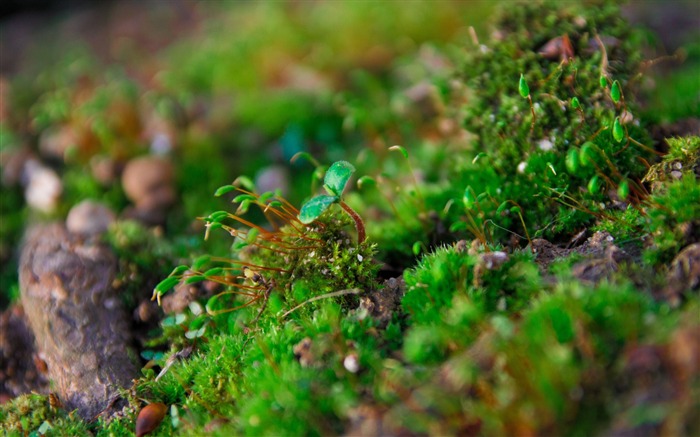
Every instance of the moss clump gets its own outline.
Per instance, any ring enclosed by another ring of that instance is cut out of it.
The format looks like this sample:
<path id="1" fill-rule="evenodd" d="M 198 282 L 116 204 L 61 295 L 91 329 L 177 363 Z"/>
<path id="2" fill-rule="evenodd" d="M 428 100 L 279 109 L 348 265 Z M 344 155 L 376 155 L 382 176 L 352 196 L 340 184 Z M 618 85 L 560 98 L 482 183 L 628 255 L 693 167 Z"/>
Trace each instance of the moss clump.
<path id="1" fill-rule="evenodd" d="M 620 17 L 617 5 L 608 1 L 570 3 L 562 7 L 555 7 L 553 2 L 540 1 L 503 8 L 496 23 L 495 36 L 465 60 L 463 78 L 472 91 L 465 119 L 466 129 L 478 135 L 473 154 L 484 153 L 499 182 L 486 184 L 471 177 L 463 179 L 475 192 L 491 200 L 481 202 L 480 207 L 485 218 L 522 233 L 513 217 L 504 217 L 496 211 L 501 203 L 510 199 L 517 199 L 522 208 L 525 223 L 530 230 L 552 237 L 565 236 L 590 221 L 613 201 L 607 193 L 628 179 L 632 188 L 630 202 L 637 202 L 645 193 L 637 181 L 643 176 L 643 161 L 653 158 L 648 136 L 640 125 L 633 97 L 634 82 L 639 65 L 641 49 L 638 36 Z M 520 74 L 529 86 L 527 99 L 517 92 Z M 483 171 L 483 166 L 465 165 L 458 170 L 464 172 Z M 570 208 L 581 210 L 587 214 L 570 214 Z M 578 189 L 589 185 L 589 194 Z"/>
<path id="2" fill-rule="evenodd" d="M 49 396 L 34 394 L 26 394 L 18 397 L 0 407 L 0 431 L 9 436 L 42 435 L 50 436 L 55 435 L 64 435 L 85 436 L 92 435 L 87 424 L 76 415 L 65 413 L 58 404 L 51 406 Z"/>

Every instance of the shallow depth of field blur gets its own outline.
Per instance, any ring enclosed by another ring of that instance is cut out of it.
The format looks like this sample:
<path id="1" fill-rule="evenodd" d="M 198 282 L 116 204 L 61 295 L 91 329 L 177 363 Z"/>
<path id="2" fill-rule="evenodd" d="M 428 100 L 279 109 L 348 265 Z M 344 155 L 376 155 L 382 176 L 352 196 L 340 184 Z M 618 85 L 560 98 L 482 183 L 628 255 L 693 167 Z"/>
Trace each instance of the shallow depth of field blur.
<path id="1" fill-rule="evenodd" d="M 16 435 L 144 435 L 142 413 L 152 403 L 160 415 L 152 422 L 154 435 L 394 435 L 694 435 L 700 406 L 700 7 L 693 2 L 541 1 L 132 1 L 35 1 L 3 6 L 0 29 L 0 430 Z M 32 271 L 19 259 L 30 229 L 57 222 L 114 255 L 116 272 L 110 285 L 124 308 L 129 341 L 124 353 L 140 369 L 118 393 L 120 409 L 88 420 L 55 403 L 56 388 L 26 321 L 18 272 Z M 367 243 L 337 204 L 306 227 L 293 215 L 324 188 L 324 173 L 337 161 L 347 161 L 357 170 L 335 199 L 355 209 L 366 225 Z"/>

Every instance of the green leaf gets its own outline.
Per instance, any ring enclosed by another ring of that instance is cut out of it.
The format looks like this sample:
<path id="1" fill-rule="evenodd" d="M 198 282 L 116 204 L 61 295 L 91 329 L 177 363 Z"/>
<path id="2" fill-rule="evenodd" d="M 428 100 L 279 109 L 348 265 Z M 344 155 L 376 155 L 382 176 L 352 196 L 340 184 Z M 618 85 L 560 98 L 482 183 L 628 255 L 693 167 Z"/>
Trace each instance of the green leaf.
<path id="1" fill-rule="evenodd" d="M 226 185 L 220 187 L 216 190 L 214 196 L 219 197 L 223 195 L 232 191 L 236 190 L 236 187 L 232 185 Z"/>
<path id="2" fill-rule="evenodd" d="M 403 147 L 399 145 L 395 145 L 391 147 L 387 150 L 394 151 L 398 151 L 403 155 L 405 159 L 408 159 L 408 154 L 407 150 Z"/>
<path id="3" fill-rule="evenodd" d="M 608 84 L 607 80 L 605 76 L 601 75 L 599 79 L 599 81 L 601 88 L 606 88 Z"/>
<path id="4" fill-rule="evenodd" d="M 337 197 L 341 197 L 347 183 L 352 175 L 356 171 L 353 165 L 346 161 L 338 161 L 331 165 L 331 166 L 326 173 L 324 181 L 324 186 L 329 193 Z"/>
<path id="5" fill-rule="evenodd" d="M 619 118 L 620 117 L 616 117 L 614 121 L 612 134 L 613 132 L 613 137 L 617 143 L 621 142 L 624 139 L 625 135 L 624 129 L 621 124 Z"/>
<path id="6" fill-rule="evenodd" d="M 525 79 L 523 74 L 521 74 L 519 82 L 519 91 L 520 95 L 524 98 L 527 98 L 530 94 L 530 90 L 528 85 Z"/>
<path id="7" fill-rule="evenodd" d="M 166 278 L 156 285 L 153 291 L 158 294 L 164 294 L 180 282 L 180 278 L 172 276 L 167 278 Z"/>
<path id="8" fill-rule="evenodd" d="M 580 108 L 580 103 L 578 98 L 577 97 L 573 97 L 571 100 L 571 102 L 572 108 L 576 109 Z"/>
<path id="9" fill-rule="evenodd" d="M 303 205 L 299 214 L 299 220 L 305 224 L 309 224 L 318 218 L 330 205 L 339 201 L 340 200 L 339 196 L 319 195 L 311 199 Z"/>
<path id="10" fill-rule="evenodd" d="M 621 97 L 621 90 L 619 82 L 615 80 L 612 85 L 610 93 L 611 93 L 611 99 L 612 99 L 614 103 L 618 103 L 620 101 Z"/>

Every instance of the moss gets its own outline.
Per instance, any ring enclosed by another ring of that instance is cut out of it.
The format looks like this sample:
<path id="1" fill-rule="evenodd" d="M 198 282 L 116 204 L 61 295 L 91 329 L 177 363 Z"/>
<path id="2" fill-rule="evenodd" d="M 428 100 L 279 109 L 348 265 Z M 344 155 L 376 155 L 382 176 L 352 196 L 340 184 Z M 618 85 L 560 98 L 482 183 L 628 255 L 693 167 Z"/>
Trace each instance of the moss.
<path id="1" fill-rule="evenodd" d="M 66 57 L 65 65 L 13 91 L 10 129 L 19 141 L 65 125 L 89 128 L 77 150 L 59 167 L 67 190 L 62 211 L 79 198 L 104 196 L 115 209 L 126 203 L 117 186 L 103 188 L 76 166 L 94 153 L 125 160 L 144 151 L 128 120 L 141 111 L 159 116 L 175 133 L 174 156 L 181 202 L 171 210 L 164 228 L 149 230 L 133 222 L 118 221 L 106 237 L 121 261 L 117 284 L 131 307 L 156 285 L 156 298 L 183 281 L 210 293 L 163 321 L 141 355 L 150 362 L 138 380 L 121 394 L 129 403 L 115 418 L 85 424 L 58 410 L 51 410 L 42 396 L 21 397 L 0 408 L 0 423 L 16 424 L 10 434 L 47 430 L 59 434 L 129 435 L 139 410 L 148 402 L 162 402 L 170 408 L 154 435 L 313 435 L 360 434 L 496 435 L 640 433 L 637 424 L 692 432 L 690 405 L 697 405 L 697 368 L 686 362 L 695 334 L 698 297 L 690 293 L 677 309 L 651 298 L 665 285 L 665 266 L 683 247 L 697 240 L 697 137 L 668 139 L 669 152 L 642 182 L 646 164 L 655 160 L 636 96 L 643 45 L 639 33 L 622 20 L 616 1 L 546 2 L 503 4 L 488 39 L 478 26 L 467 43 L 455 35 L 474 3 L 427 4 L 414 8 L 381 2 L 369 9 L 348 3 L 333 11 L 315 4 L 215 6 L 221 27 L 242 30 L 224 38 L 215 25 L 204 37 L 178 46 L 167 55 L 155 89 L 137 98 L 148 87 L 119 73 L 103 74 L 82 55 Z M 344 199 L 367 221 L 368 242 L 357 244 L 353 223 L 335 206 L 307 227 L 298 220 L 297 200 L 316 191 L 323 165 L 313 175 L 298 161 L 290 170 L 289 202 L 279 192 L 257 194 L 244 178 L 233 208 L 230 193 L 217 200 L 208 195 L 230 175 L 283 161 L 298 152 L 315 152 L 322 160 L 348 159 L 378 184 L 351 191 Z M 569 255 L 541 271 L 526 246 L 534 236 L 561 243 L 585 229 L 608 231 L 635 262 L 620 268 L 596 285 L 578 283 L 571 269 L 582 257 Z M 4 261 L 25 216 L 20 192 L 6 192 L 0 226 Z M 386 319 L 374 320 L 368 303 L 401 302 L 397 308 L 380 308 Z M 372 21 L 374 32 L 346 31 Z M 685 103 L 671 117 L 690 114 Z M 692 389 L 659 393 L 669 385 Z M 204 227 L 209 241 L 193 235 Z M 519 88 L 521 73 L 530 93 Z M 457 46 L 443 47 L 449 37 Z"/>
<path id="2" fill-rule="evenodd" d="M 0 407 L 0 431 L 9 436 L 36 435 L 58 436 L 65 435 L 86 436 L 91 435 L 89 428 L 78 416 L 64 411 L 59 407 L 54 407 L 50 405 L 48 396 L 33 394 L 27 394 L 18 397 Z"/>
<path id="3" fill-rule="evenodd" d="M 482 215 L 509 229 L 517 222 L 499 219 L 496 209 L 504 201 L 517 198 L 522 208 L 526 225 L 533 231 L 551 238 L 572 233 L 578 227 L 590 223 L 600 209 L 600 202 L 610 203 L 606 190 L 615 189 L 626 177 L 636 181 L 643 176 L 639 158 L 651 159 L 649 137 L 636 121 L 625 122 L 625 138 L 618 142 L 611 134 L 614 120 L 626 112 L 636 118 L 637 109 L 632 96 L 641 48 L 633 30 L 621 19 L 616 5 L 611 2 L 583 2 L 558 8 L 551 2 L 537 2 L 503 9 L 496 24 L 497 36 L 466 60 L 463 68 L 465 81 L 473 89 L 472 98 L 466 108 L 465 127 L 477 135 L 473 154 L 485 153 L 499 178 L 496 194 L 492 187 L 471 179 L 465 181 L 477 194 L 486 193 L 495 200 L 481 203 Z M 604 180 L 605 190 L 585 195 L 578 191 L 597 175 Z M 584 144 L 588 152 L 584 165 L 565 166 L 567 154 L 577 154 Z M 533 119 L 529 101 L 518 94 L 518 78 L 521 73 L 530 85 Z M 559 52 L 549 56 L 537 53 L 558 38 L 560 48 L 567 47 L 568 53 Z M 619 103 L 614 102 L 609 93 L 614 81 L 620 85 L 626 98 Z M 589 214 L 573 216 L 568 213 L 569 208 L 584 210 Z M 606 88 L 600 85 L 601 76 L 605 78 Z M 575 96 L 579 107 L 575 109 L 572 100 Z M 598 37 L 607 47 L 602 51 Z M 564 35 L 569 42 L 561 42 Z"/>

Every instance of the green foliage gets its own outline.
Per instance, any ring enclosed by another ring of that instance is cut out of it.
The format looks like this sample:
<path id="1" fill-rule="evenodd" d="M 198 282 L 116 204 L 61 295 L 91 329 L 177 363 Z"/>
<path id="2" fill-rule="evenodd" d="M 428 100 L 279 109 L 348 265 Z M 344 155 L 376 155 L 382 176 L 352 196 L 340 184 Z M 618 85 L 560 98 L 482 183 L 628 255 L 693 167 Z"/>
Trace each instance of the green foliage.
<path id="1" fill-rule="evenodd" d="M 18 397 L 0 406 L 0 432 L 8 436 L 40 435 L 53 436 L 69 435 L 78 436 L 87 436 L 92 435 L 87 424 L 74 415 L 66 412 L 61 409 L 50 406 L 48 396 L 33 394 L 27 394 Z"/>
<path id="2" fill-rule="evenodd" d="M 652 264 L 667 262 L 684 246 L 686 240 L 682 226 L 693 225 L 697 223 L 700 216 L 700 203 L 696 201 L 700 198 L 700 183 L 694 173 L 686 172 L 681 179 L 667 184 L 662 193 L 652 195 L 650 200 L 651 205 L 647 212 L 649 219 L 648 227 L 654 238 L 654 244 L 645 253 L 645 259 Z"/>
<path id="3" fill-rule="evenodd" d="M 610 203 L 606 190 L 616 188 L 626 178 L 640 179 L 643 174 L 640 158 L 651 160 L 647 133 L 635 123 L 622 122 L 622 111 L 635 112 L 634 102 L 622 99 L 622 88 L 633 86 L 628 80 L 637 72 L 640 49 L 632 29 L 616 18 L 619 12 L 613 2 L 602 2 L 596 7 L 570 3 L 563 7 L 554 7 L 553 2 L 542 1 L 502 9 L 497 21 L 498 41 L 486 42 L 487 50 L 474 51 L 463 64 L 464 78 L 474 94 L 466 108 L 465 127 L 476 135 L 473 154 L 487 153 L 499 179 L 495 187 L 464 180 L 465 168 L 458 169 L 464 185 L 470 185 L 476 194 L 490 193 L 496 206 L 509 199 L 516 199 L 522 208 L 524 223 L 537 234 L 553 238 L 568 234 L 591 220 L 592 215 L 584 214 L 574 218 L 567 209 L 573 208 L 596 213 L 601 202 Z M 520 232 L 512 227 L 517 221 L 499 219 L 496 209 L 484 202 L 478 215 L 482 223 L 492 220 L 500 226 Z M 619 44 L 602 49 L 596 36 L 598 28 L 606 28 L 606 35 L 619 39 Z M 562 53 L 546 54 L 543 47 L 556 41 Z M 612 78 L 610 94 L 600 87 L 600 76 Z M 589 194 L 584 196 L 578 188 L 588 184 Z M 571 50 L 574 56 L 564 61 L 564 50 Z M 614 72 L 606 70 L 611 63 L 617 64 Z M 506 235 L 496 232 L 498 242 Z M 519 75 L 521 79 L 517 85 L 513 79 Z"/>
<path id="4" fill-rule="evenodd" d="M 693 240 L 697 219 L 699 137 L 668 139 L 669 153 L 639 182 L 654 156 L 636 98 L 642 49 L 638 35 L 621 17 L 617 2 L 600 0 L 563 4 L 552 0 L 503 5 L 490 39 L 477 26 L 468 42 L 459 35 L 475 3 L 426 3 L 409 8 L 389 1 L 368 5 L 284 4 L 206 5 L 221 15 L 202 37 L 171 48 L 150 87 L 117 71 L 101 76 L 85 55 L 72 55 L 33 83 L 11 88 L 9 122 L 0 127 L 2 148 L 67 129 L 80 139 L 57 166 L 66 190 L 58 215 L 82 197 L 103 198 L 116 212 L 127 204 L 118 183 L 102 185 L 76 163 L 111 158 L 118 166 L 145 151 L 139 124 L 152 115 L 171 131 L 180 202 L 169 213 L 165 227 L 150 230 L 132 221 L 118 221 L 105 237 L 119 258 L 118 286 L 131 307 L 151 288 L 157 300 L 181 284 L 211 293 L 161 321 L 162 334 L 147 341 L 141 356 L 150 361 L 133 387 L 121 393 L 129 401 L 119 417 L 87 424 L 49 406 L 43 396 L 22 397 L 0 407 L 0 422 L 13 435 L 129 435 L 143 402 L 163 402 L 170 410 L 154 435 L 329 435 L 361 433 L 375 423 L 383 434 L 468 435 L 584 435 L 634 433 L 639 429 L 618 429 L 625 420 L 693 433 L 686 406 L 697 404 L 697 367 L 687 363 L 687 349 L 697 330 L 698 299 L 692 292 L 678 310 L 653 300 L 668 261 Z M 585 230 L 608 230 L 632 261 L 621 260 L 607 280 L 594 284 L 578 283 L 574 266 L 593 261 L 568 238 Z M 20 191 L 3 188 L 0 239 L 3 293 L 18 294 L 11 254 L 27 216 Z M 288 194 L 255 191 L 260 179 L 243 177 L 216 189 L 228 175 L 244 168 L 247 173 L 292 156 Z M 672 116 L 694 115 L 689 69 L 668 101 L 682 103 Z M 543 267 L 549 253 L 533 249 L 531 236 L 546 237 L 569 255 Z M 678 389 L 658 402 L 657 379 Z M 296 208 L 297 200 L 322 185 L 326 191 Z M 344 193 L 358 166 L 357 189 Z M 367 242 L 360 231 L 361 216 L 367 220 Z M 191 235 L 205 227 L 206 243 Z M 349 230 L 353 222 L 359 233 L 355 243 Z M 336 162 L 327 168 L 313 156 Z M 356 31 L 371 22 L 372 33 Z M 445 49 L 448 38 L 459 45 Z"/>

